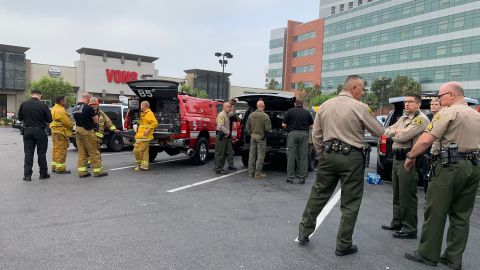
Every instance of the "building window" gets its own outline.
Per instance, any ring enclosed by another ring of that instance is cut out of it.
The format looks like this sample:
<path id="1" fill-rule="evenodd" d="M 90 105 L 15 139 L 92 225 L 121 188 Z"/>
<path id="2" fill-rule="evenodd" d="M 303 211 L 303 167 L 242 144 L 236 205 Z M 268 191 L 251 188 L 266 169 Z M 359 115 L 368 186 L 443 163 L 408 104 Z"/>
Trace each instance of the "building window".
<path id="1" fill-rule="evenodd" d="M 310 48 L 308 49 L 307 49 L 299 51 L 293 52 L 293 56 L 294 58 L 310 56 L 315 54 L 315 48 Z"/>
<path id="2" fill-rule="evenodd" d="M 363 4 L 363 0 L 358 0 L 358 6 L 362 5 Z"/>
<path id="3" fill-rule="evenodd" d="M 370 64 L 376 64 L 377 62 L 377 56 L 375 55 L 371 55 L 370 58 Z"/>
<path id="4" fill-rule="evenodd" d="M 316 31 L 312 31 L 312 32 L 305 33 L 294 37 L 294 41 L 301 41 L 314 38 L 316 37 Z"/>
<path id="5" fill-rule="evenodd" d="M 435 70 L 434 80 L 437 81 L 443 81 L 445 79 L 445 75 L 443 69 L 439 70 Z"/>
<path id="6" fill-rule="evenodd" d="M 270 40 L 270 49 L 284 47 L 284 40 L 285 39 L 282 38 L 278 39 Z"/>
<path id="7" fill-rule="evenodd" d="M 421 56 L 421 49 L 414 49 L 412 53 L 412 59 L 419 59 Z"/>
<path id="8" fill-rule="evenodd" d="M 463 29 L 464 25 L 464 18 L 462 17 L 458 18 L 455 18 L 453 22 L 453 28 L 457 30 L 462 29 Z"/>
<path id="9" fill-rule="evenodd" d="M 349 9 L 352 9 L 353 7 L 353 2 L 349 2 L 348 5 Z"/>
<path id="10" fill-rule="evenodd" d="M 448 31 L 448 20 L 443 20 L 439 22 L 438 25 L 438 32 L 444 32 Z"/>
<path id="11" fill-rule="evenodd" d="M 399 59 L 400 61 L 404 61 L 408 60 L 408 51 L 401 51 L 400 54 Z"/>
<path id="12" fill-rule="evenodd" d="M 384 53 L 380 55 L 379 59 L 379 63 L 383 64 L 387 63 L 387 55 L 388 54 Z"/>
<path id="13" fill-rule="evenodd" d="M 461 80 L 461 75 L 460 68 L 451 68 L 450 71 L 450 80 L 455 80 L 453 81 L 457 80 L 457 81 Z"/>
<path id="14" fill-rule="evenodd" d="M 331 13 L 332 15 L 335 14 L 336 10 L 336 8 L 337 7 L 333 6 L 331 8 Z"/>
<path id="15" fill-rule="evenodd" d="M 283 73 L 283 69 L 270 69 L 268 72 L 268 77 L 271 78 L 278 78 L 282 77 Z"/>
<path id="16" fill-rule="evenodd" d="M 292 90 L 295 90 L 296 88 L 296 83 L 291 83 L 290 86 Z"/>
<path id="17" fill-rule="evenodd" d="M 292 73 L 305 73 L 314 71 L 314 65 L 305 65 L 307 66 L 293 67 L 292 69 Z"/>
<path id="18" fill-rule="evenodd" d="M 447 50 L 446 49 L 446 45 L 439 45 L 438 47 L 437 45 L 436 54 L 438 56 L 440 56 L 445 55 Z"/>
<path id="19" fill-rule="evenodd" d="M 279 53 L 281 54 L 275 54 L 269 55 L 269 63 L 276 63 L 283 62 L 283 53 Z"/>
<path id="20" fill-rule="evenodd" d="M 460 43 L 456 43 L 452 44 L 452 54 L 456 54 L 464 52 L 463 51 L 463 42 L 458 42 Z"/>
<path id="21" fill-rule="evenodd" d="M 340 6 L 340 10 L 338 11 L 343 12 L 344 10 L 344 4 L 341 4 Z"/>
<path id="22" fill-rule="evenodd" d="M 413 35 L 416 36 L 422 35 L 423 29 L 422 25 L 418 25 L 420 26 L 415 26 L 414 28 Z"/>

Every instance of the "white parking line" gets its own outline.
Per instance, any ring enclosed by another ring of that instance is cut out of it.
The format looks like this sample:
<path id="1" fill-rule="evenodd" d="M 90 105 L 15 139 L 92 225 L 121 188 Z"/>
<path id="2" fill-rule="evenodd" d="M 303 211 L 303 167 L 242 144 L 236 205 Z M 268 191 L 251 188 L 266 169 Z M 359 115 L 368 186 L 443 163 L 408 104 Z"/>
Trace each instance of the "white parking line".
<path id="1" fill-rule="evenodd" d="M 182 158 L 180 159 L 166 160 L 164 161 L 152 162 L 149 164 L 158 164 L 171 162 L 176 161 L 186 160 L 189 158 Z M 129 166 L 117 168 L 109 169 L 111 171 L 123 170 L 124 169 L 133 168 L 137 166 L 135 165 L 131 166 Z"/>
<path id="2" fill-rule="evenodd" d="M 314 235 L 318 228 L 323 222 L 327 216 L 331 211 L 335 205 L 336 205 L 339 200 L 341 196 L 341 190 L 340 188 L 337 192 L 327 203 L 320 214 L 318 216 L 316 220 L 316 226 L 314 232 L 308 237 L 310 238 Z M 298 242 L 298 238 L 294 240 L 297 242 Z"/>
<path id="3" fill-rule="evenodd" d="M 235 175 L 248 170 L 249 169 L 242 169 L 244 170 L 240 170 L 233 173 L 221 176 L 206 180 L 192 184 L 169 190 L 166 192 L 172 193 L 186 189 L 200 185 L 208 183 L 215 181 L 217 181 L 224 178 Z"/>

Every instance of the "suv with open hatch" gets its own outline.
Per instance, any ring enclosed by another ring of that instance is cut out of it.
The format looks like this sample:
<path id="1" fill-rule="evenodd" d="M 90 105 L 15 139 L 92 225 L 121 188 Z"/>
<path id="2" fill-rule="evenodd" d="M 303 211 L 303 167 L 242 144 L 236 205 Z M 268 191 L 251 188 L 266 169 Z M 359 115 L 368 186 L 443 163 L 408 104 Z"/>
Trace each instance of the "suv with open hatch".
<path id="1" fill-rule="evenodd" d="M 220 110 L 222 102 L 218 101 L 194 97 L 178 91 L 179 83 L 173 81 L 159 80 L 140 80 L 138 81 L 132 81 L 127 83 L 138 98 L 128 100 L 127 131 L 120 132 L 121 135 L 127 138 L 133 143 L 136 129 L 139 123 L 141 113 L 139 104 L 143 101 L 149 101 L 151 109 L 158 121 L 158 127 L 154 132 L 154 139 L 151 141 L 149 149 L 149 156 L 150 162 L 154 160 L 159 152 L 165 151 L 170 156 L 177 155 L 181 153 L 187 154 L 193 164 L 200 165 L 205 164 L 209 153 L 214 151 L 215 146 L 217 106 Z M 236 141 L 237 127 L 239 123 L 234 122 L 232 128 L 232 142 Z"/>
<path id="2" fill-rule="evenodd" d="M 239 140 L 235 146 L 240 152 L 244 166 L 248 166 L 249 151 L 250 145 L 250 135 L 245 130 L 247 126 L 247 122 L 249 115 L 255 111 L 257 101 L 263 100 L 265 104 L 265 112 L 270 118 L 272 126 L 272 131 L 266 133 L 266 143 L 267 143 L 265 160 L 268 161 L 279 157 L 286 161 L 287 147 L 287 138 L 288 132 L 281 126 L 286 113 L 290 108 L 294 107 L 295 98 L 291 96 L 283 94 L 248 94 L 236 97 L 239 101 L 246 102 L 248 106 L 241 121 Z M 311 128 L 309 132 L 308 154 L 308 170 L 313 171 L 317 163 L 315 151 L 311 139 Z M 315 118 L 315 111 L 309 110 L 313 118 Z"/>

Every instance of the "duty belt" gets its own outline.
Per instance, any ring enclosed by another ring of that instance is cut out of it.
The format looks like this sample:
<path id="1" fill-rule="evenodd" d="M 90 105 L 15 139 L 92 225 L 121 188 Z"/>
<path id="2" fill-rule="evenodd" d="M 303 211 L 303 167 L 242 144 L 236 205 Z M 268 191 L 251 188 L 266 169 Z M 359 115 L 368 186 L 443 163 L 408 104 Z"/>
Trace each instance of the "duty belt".
<path id="1" fill-rule="evenodd" d="M 353 151 L 363 153 L 363 149 L 361 148 L 355 147 L 347 143 L 343 142 L 339 140 L 332 140 L 324 142 L 323 147 L 324 145 L 324 150 L 326 153 L 335 152 L 340 152 L 346 155 Z"/>
<path id="2" fill-rule="evenodd" d="M 406 160 L 407 157 L 407 153 L 410 152 L 411 149 L 409 148 L 403 149 L 405 148 L 401 148 L 397 149 L 393 149 L 394 159 L 397 160 Z"/>

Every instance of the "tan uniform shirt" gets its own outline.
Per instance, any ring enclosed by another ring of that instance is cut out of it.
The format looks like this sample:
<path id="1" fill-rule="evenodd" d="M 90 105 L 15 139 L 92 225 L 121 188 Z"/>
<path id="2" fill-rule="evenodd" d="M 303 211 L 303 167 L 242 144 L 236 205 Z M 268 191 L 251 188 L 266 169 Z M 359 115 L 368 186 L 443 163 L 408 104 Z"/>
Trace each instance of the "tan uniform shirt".
<path id="1" fill-rule="evenodd" d="M 271 122 L 269 117 L 265 112 L 258 110 L 257 110 L 251 114 L 250 115 L 247 121 L 248 123 L 248 129 L 251 134 L 259 134 L 263 135 L 266 131 L 267 132 L 271 131 Z"/>
<path id="2" fill-rule="evenodd" d="M 372 134 L 376 136 L 380 136 L 384 133 L 384 129 L 381 125 L 375 118 L 367 105 L 357 100 L 348 92 L 343 91 L 336 97 L 327 101 L 321 105 L 315 117 L 312 136 L 313 143 L 318 154 L 323 153 L 323 142 L 328 140 L 337 139 L 358 148 L 363 148 L 365 144 L 364 138 L 365 128 Z"/>
<path id="3" fill-rule="evenodd" d="M 227 113 L 223 110 L 218 114 L 217 119 L 217 126 L 216 130 L 219 131 L 221 131 L 227 135 L 230 135 L 229 126 L 230 128 L 230 121 Z"/>
<path id="4" fill-rule="evenodd" d="M 418 116 L 413 113 L 403 115 L 395 124 L 389 127 L 385 130 L 385 134 L 394 141 L 393 145 L 393 149 L 403 149 L 412 148 L 413 146 L 430 122 L 427 116 L 419 110 Z M 396 129 L 403 130 L 400 132 L 396 133 Z"/>
<path id="5" fill-rule="evenodd" d="M 478 133 L 480 129 L 480 114 L 468 106 L 463 104 L 455 104 L 446 108 L 436 114 L 426 131 L 440 140 L 440 144 L 442 148 L 446 148 L 450 144 L 457 144 L 459 153 L 467 153 L 480 150 L 480 137 Z"/>

